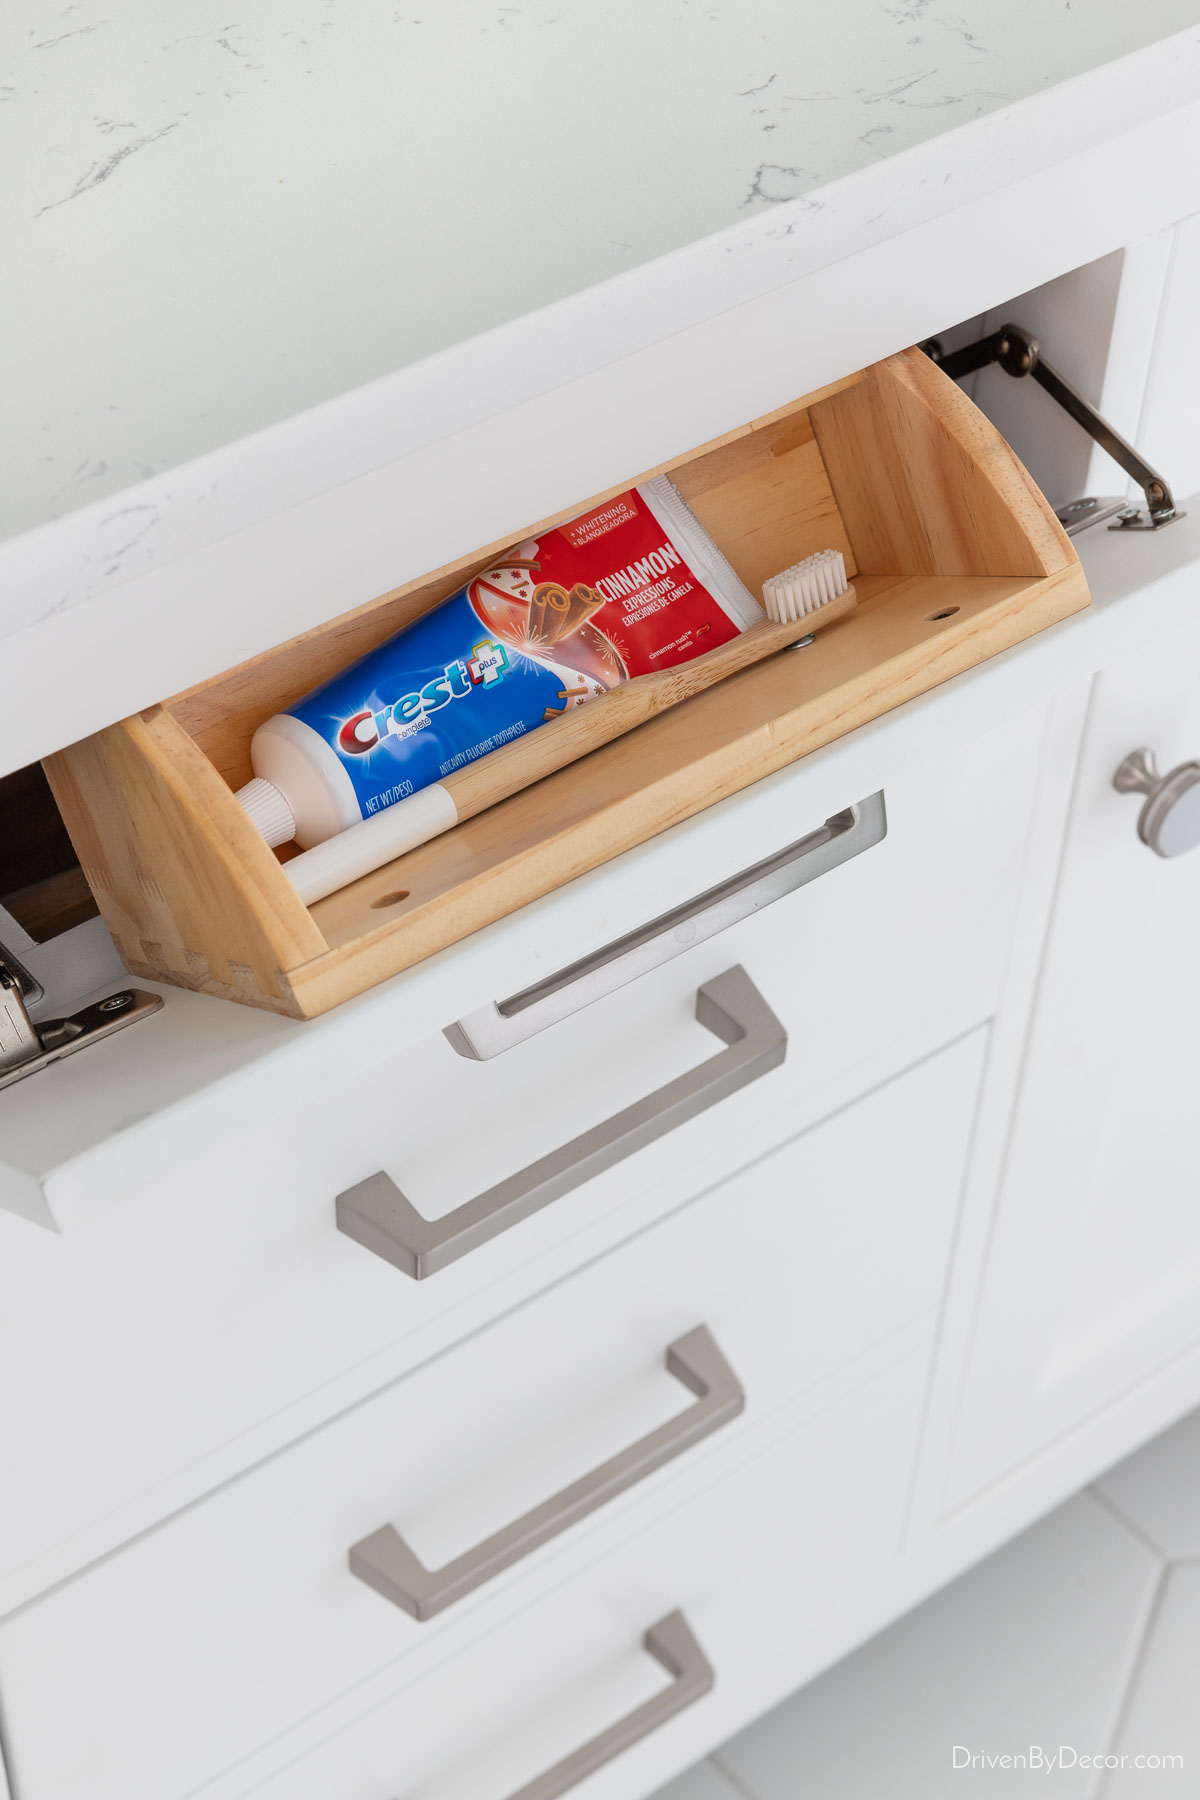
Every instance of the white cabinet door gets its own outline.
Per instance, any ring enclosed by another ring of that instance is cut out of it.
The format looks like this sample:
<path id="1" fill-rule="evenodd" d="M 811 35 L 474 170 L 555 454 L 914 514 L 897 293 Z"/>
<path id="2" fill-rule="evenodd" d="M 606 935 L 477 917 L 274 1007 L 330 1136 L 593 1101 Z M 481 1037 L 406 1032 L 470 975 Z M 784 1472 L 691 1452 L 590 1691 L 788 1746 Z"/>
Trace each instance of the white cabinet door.
<path id="1" fill-rule="evenodd" d="M 1096 678 L 1054 914 L 968 1365 L 950 1474 L 950 1500 L 961 1502 L 1200 1344 L 1200 850 L 1165 860 L 1138 838 L 1140 796 L 1114 792 L 1112 775 L 1129 751 L 1149 746 L 1164 772 L 1200 755 L 1200 575 L 1197 622 L 1159 638 Z"/>

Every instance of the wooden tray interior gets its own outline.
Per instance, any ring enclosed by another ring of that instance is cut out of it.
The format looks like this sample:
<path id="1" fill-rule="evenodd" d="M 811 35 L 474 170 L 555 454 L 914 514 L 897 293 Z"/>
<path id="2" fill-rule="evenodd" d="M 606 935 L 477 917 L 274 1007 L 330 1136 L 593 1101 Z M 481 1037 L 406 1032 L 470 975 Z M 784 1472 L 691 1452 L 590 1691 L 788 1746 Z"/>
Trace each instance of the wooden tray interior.
<path id="1" fill-rule="evenodd" d="M 454 592 L 493 560 L 496 553 L 656 474 L 667 472 L 751 591 L 757 594 L 766 578 L 816 550 L 834 546 L 843 552 L 851 576 L 857 567 L 804 403 L 774 416 L 776 422 L 749 427 L 713 449 L 638 475 L 618 487 L 475 552 L 427 577 L 391 591 L 360 608 L 164 702 L 223 778 L 235 788 L 250 779 L 249 742 L 259 723 L 289 705 Z M 864 379 L 858 374 L 832 391 L 838 391 Z"/>
<path id="2" fill-rule="evenodd" d="M 731 678 L 307 910 L 242 814 L 231 790 L 250 778 L 249 741 L 256 726 L 447 596 L 508 545 L 559 522 L 548 518 L 221 675 L 50 760 L 48 770 L 88 876 L 131 969 L 307 1016 L 414 962 L 1087 602 L 1075 553 L 1041 495 L 983 415 L 922 355 L 911 350 L 781 410 L 664 467 L 752 592 L 771 574 L 817 549 L 839 547 L 859 593 L 859 608 L 801 652 L 785 652 Z M 559 516 L 565 518 L 609 496 L 595 495 Z M 623 480 L 613 494 L 661 470 Z"/>

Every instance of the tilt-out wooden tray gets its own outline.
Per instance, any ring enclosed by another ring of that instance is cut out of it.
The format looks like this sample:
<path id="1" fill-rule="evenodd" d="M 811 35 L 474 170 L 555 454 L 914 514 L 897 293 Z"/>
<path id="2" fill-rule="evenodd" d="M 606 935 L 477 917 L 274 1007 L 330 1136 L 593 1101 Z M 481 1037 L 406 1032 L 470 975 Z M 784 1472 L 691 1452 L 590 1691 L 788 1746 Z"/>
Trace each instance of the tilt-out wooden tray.
<path id="1" fill-rule="evenodd" d="M 336 893 L 306 908 L 233 796 L 250 775 L 249 742 L 256 727 L 486 568 L 500 550 L 559 521 L 517 522 L 507 538 L 53 755 L 45 767 L 102 916 L 131 972 L 304 1018 L 318 1014 L 1088 604 L 1087 586 L 1075 552 L 1048 504 L 999 434 L 959 389 L 917 350 L 904 351 L 655 470 L 641 472 L 557 516 L 565 519 L 656 473 L 667 473 L 753 593 L 766 577 L 827 546 L 843 551 L 858 605 L 824 629 L 808 651 L 770 656 L 672 707 L 579 759 Z M 607 703 L 603 698 L 574 714 L 576 732 Z"/>

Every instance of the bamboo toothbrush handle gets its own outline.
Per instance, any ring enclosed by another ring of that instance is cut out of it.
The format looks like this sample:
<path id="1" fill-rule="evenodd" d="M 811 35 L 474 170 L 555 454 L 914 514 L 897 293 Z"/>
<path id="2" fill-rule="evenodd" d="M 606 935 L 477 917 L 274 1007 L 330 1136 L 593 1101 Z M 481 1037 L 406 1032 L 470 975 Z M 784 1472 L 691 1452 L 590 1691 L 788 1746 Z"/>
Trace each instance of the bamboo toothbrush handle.
<path id="1" fill-rule="evenodd" d="M 619 736 L 722 679 L 785 648 L 851 610 L 857 601 L 853 588 L 809 617 L 779 624 L 764 620 L 706 655 L 660 673 L 642 675 L 442 778 L 441 784 L 453 798 L 459 821 L 470 817 Z"/>

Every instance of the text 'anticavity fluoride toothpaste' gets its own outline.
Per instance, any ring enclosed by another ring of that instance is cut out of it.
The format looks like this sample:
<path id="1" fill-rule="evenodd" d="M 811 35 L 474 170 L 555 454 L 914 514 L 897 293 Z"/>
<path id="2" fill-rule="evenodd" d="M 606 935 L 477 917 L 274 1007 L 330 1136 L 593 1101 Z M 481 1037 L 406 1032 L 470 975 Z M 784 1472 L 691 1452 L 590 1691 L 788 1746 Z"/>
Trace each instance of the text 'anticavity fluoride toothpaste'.
<path id="1" fill-rule="evenodd" d="M 726 642 L 763 618 L 762 610 L 668 480 L 660 476 L 514 548 L 444 601 L 325 684 L 257 728 L 250 746 L 255 777 L 237 796 L 268 844 L 314 846 L 422 792 L 491 751 L 636 677 L 685 663 Z M 438 796 L 431 792 L 426 805 L 436 822 Z M 451 815 L 422 834 L 428 836 L 454 822 Z"/>

